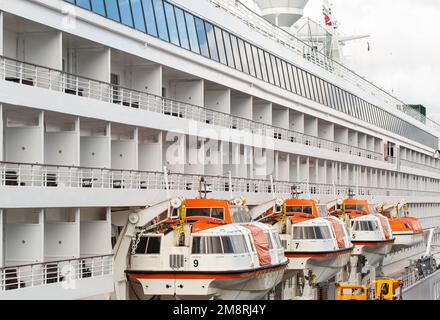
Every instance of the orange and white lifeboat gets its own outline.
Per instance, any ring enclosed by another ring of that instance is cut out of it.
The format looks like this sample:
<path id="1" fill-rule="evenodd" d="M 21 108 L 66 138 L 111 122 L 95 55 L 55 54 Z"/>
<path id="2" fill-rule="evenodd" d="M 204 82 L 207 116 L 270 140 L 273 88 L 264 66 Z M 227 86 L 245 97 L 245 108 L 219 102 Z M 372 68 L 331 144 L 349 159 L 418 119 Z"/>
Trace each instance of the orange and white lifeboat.
<path id="1" fill-rule="evenodd" d="M 343 221 L 335 217 L 319 218 L 316 202 L 313 200 L 301 199 L 290 199 L 286 200 L 277 200 L 279 213 L 272 214 L 270 210 L 262 221 L 275 225 L 278 229 L 282 243 L 285 248 L 285 254 L 289 261 L 288 271 L 286 273 L 285 279 L 292 277 L 294 273 L 299 270 L 313 273 L 313 283 L 319 283 L 327 281 L 333 277 L 346 266 L 353 250 L 353 246 L 350 241 L 348 232 Z"/>
<path id="2" fill-rule="evenodd" d="M 414 246 L 419 244 L 424 241 L 424 230 L 421 225 L 419 220 L 414 217 L 410 217 L 408 209 L 406 202 L 402 206 L 400 203 L 393 207 L 397 214 L 393 217 L 391 208 L 386 210 L 383 205 L 379 208 L 379 212 L 388 218 L 393 234 L 396 239 L 393 246 L 393 250 L 398 250 Z M 399 213 L 403 210 L 403 216 Z"/>
<path id="3" fill-rule="evenodd" d="M 363 256 L 371 266 L 378 264 L 391 252 L 395 239 L 389 221 L 383 215 L 370 213 L 368 202 L 366 200 L 348 199 L 342 202 L 340 211 L 336 210 L 331 213 L 349 218 L 349 228 L 351 241 L 355 247 L 352 255 Z"/>
<path id="4" fill-rule="evenodd" d="M 231 218 L 228 201 L 203 199 L 175 201 L 173 212 L 168 212 L 167 219 L 138 232 L 136 237 L 133 241 L 129 267 L 126 271 L 127 277 L 138 296 L 147 297 L 160 296 L 164 298 L 195 299 L 261 299 L 274 287 L 281 282 L 288 262 L 284 255 L 284 250 L 280 243 L 278 232 L 275 228 L 261 223 L 233 224 Z"/>

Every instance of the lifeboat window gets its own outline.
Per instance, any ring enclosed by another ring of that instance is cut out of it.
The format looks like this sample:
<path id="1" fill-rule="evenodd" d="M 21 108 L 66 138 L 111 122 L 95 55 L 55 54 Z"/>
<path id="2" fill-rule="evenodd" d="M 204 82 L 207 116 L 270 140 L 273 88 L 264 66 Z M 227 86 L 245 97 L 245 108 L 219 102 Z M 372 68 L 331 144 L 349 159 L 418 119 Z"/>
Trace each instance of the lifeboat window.
<path id="1" fill-rule="evenodd" d="M 309 214 L 313 214 L 313 210 L 312 206 L 287 206 L 286 211 L 289 213 L 300 213 Z"/>
<path id="2" fill-rule="evenodd" d="M 404 223 L 405 228 L 407 229 L 411 229 L 410 225 L 408 223 Z"/>
<path id="3" fill-rule="evenodd" d="M 372 221 L 356 221 L 354 224 L 354 230 L 359 231 L 373 231 L 377 230 L 377 225 Z"/>
<path id="4" fill-rule="evenodd" d="M 223 251 L 220 237 L 207 237 L 207 254 L 223 254 Z"/>
<path id="5" fill-rule="evenodd" d="M 210 217 L 219 219 L 223 220 L 224 218 L 224 209 L 222 208 L 187 208 L 186 211 L 186 216 L 189 217 Z"/>
<path id="6" fill-rule="evenodd" d="M 277 248 L 281 248 L 283 247 L 281 243 L 280 238 L 278 233 L 274 233 L 272 234 L 274 239 L 275 239 L 275 241 Z"/>
<path id="7" fill-rule="evenodd" d="M 230 209 L 232 216 L 233 223 L 243 223 L 250 222 L 252 219 L 247 208 L 230 208 Z"/>
<path id="8" fill-rule="evenodd" d="M 251 253 L 252 252 L 256 252 L 256 250 L 252 239 L 250 235 L 248 233 L 247 238 L 248 236 L 248 240 L 250 244 Z"/>
<path id="9" fill-rule="evenodd" d="M 244 236 L 240 235 L 233 235 L 235 236 L 209 237 L 203 237 L 197 236 L 193 237 L 192 246 L 192 254 L 242 254 L 248 252 L 246 248 L 245 240 Z"/>
<path id="10" fill-rule="evenodd" d="M 357 204 L 358 205 L 353 205 L 347 204 L 346 206 L 345 204 L 345 209 L 348 210 L 350 210 L 363 212 L 367 211 L 365 209 L 365 205 L 361 205 Z"/>
<path id="11" fill-rule="evenodd" d="M 161 237 L 159 236 L 142 236 L 140 240 L 136 249 L 136 254 L 160 254 Z"/>
<path id="12" fill-rule="evenodd" d="M 295 240 L 305 240 L 326 239 L 331 239 L 331 233 L 328 227 L 326 226 L 318 227 L 310 226 L 306 227 L 302 227 L 294 226 L 293 229 L 292 234 L 292 238 Z"/>
<path id="13" fill-rule="evenodd" d="M 271 237 L 269 233 L 265 233 L 266 239 L 270 250 L 273 249 L 274 249 L 273 243 Z"/>

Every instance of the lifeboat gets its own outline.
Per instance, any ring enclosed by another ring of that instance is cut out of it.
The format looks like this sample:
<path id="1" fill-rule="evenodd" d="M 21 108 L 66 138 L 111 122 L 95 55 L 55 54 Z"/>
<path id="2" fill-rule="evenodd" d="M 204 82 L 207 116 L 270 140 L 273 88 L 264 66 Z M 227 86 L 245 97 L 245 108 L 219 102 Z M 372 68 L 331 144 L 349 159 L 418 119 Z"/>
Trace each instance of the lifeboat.
<path id="1" fill-rule="evenodd" d="M 373 266 L 381 263 L 386 255 L 391 252 L 395 239 L 389 221 L 383 215 L 371 213 L 367 200 L 355 199 L 347 199 L 339 202 L 336 207 L 330 210 L 330 215 L 335 215 L 348 220 L 351 241 L 354 246 L 353 255 L 358 256 L 364 256 L 369 265 Z"/>
<path id="2" fill-rule="evenodd" d="M 281 245 L 276 228 L 263 223 L 232 223 L 230 202 L 222 200 L 198 199 L 179 199 L 172 201 L 172 206 L 147 227 L 139 228 L 132 242 L 129 267 L 126 273 L 127 278 L 138 297 L 153 297 L 187 299 L 261 299 L 274 287 L 281 282 L 288 262 L 284 255 L 284 249 Z"/>
<path id="3" fill-rule="evenodd" d="M 349 261 L 353 248 L 346 227 L 342 220 L 332 217 L 320 218 L 318 212 L 315 200 L 299 199 L 292 199 L 282 200 L 280 199 L 276 201 L 275 210 L 271 210 L 260 220 L 275 226 L 280 234 L 281 241 L 285 249 L 285 254 L 289 261 L 288 269 L 285 276 L 285 280 L 289 279 L 299 270 L 304 271 L 312 280 L 314 284 L 325 282 L 333 277 L 346 266 Z"/>
<path id="4" fill-rule="evenodd" d="M 408 207 L 406 203 L 400 203 L 395 206 L 389 207 L 387 210 L 383 204 L 379 209 L 379 212 L 383 215 L 388 218 L 393 234 L 396 239 L 393 246 L 393 250 L 399 250 L 417 245 L 424 241 L 424 230 L 421 225 L 419 220 L 414 217 L 410 217 Z M 393 216 L 392 212 L 393 208 L 395 211 L 395 216 Z M 401 215 L 401 211 L 403 211 L 403 216 Z"/>

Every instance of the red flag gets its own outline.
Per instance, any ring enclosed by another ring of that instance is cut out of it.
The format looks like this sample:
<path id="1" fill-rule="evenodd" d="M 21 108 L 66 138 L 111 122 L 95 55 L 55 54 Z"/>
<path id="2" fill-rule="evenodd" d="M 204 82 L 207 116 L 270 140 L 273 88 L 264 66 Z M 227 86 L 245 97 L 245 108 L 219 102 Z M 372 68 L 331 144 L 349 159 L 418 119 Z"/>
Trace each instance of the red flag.
<path id="1" fill-rule="evenodd" d="M 332 22 L 329 16 L 327 15 L 325 15 L 325 24 L 328 26 L 332 26 Z"/>

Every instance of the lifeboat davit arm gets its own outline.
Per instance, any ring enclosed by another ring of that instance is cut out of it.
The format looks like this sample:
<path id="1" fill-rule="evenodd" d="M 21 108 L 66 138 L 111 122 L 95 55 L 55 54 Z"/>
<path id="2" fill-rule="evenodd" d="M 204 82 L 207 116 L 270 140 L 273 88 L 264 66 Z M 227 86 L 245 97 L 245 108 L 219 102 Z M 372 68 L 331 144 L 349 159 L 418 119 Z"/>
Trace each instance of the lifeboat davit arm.
<path id="1" fill-rule="evenodd" d="M 127 219 L 126 224 L 118 238 L 118 239 L 113 251 L 114 257 L 114 279 L 115 291 L 114 295 L 117 300 L 126 300 L 128 295 L 127 289 L 128 289 L 125 275 L 125 271 L 128 264 L 129 252 L 130 244 L 132 240 L 136 235 L 136 228 L 145 226 L 146 224 L 150 222 L 156 217 L 170 208 L 170 200 L 169 199 L 150 207 L 137 211 L 130 211 Z"/>
<path id="2" fill-rule="evenodd" d="M 260 217 L 261 217 L 262 214 L 266 212 L 270 209 L 275 207 L 276 206 L 278 201 L 280 201 L 280 205 L 281 205 L 285 202 L 281 200 L 282 199 L 278 200 L 272 199 L 268 201 L 256 206 L 249 210 L 252 220 L 254 221 Z"/>

